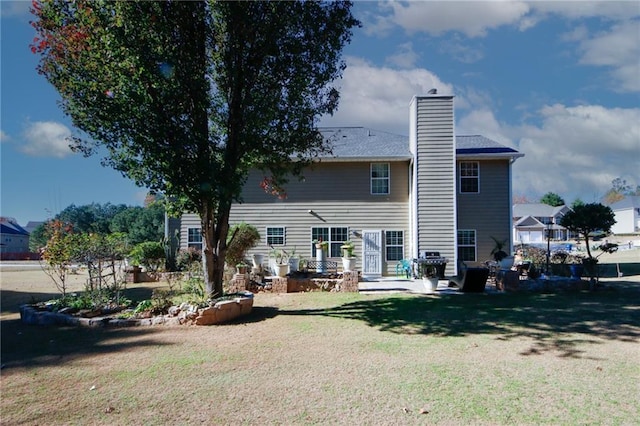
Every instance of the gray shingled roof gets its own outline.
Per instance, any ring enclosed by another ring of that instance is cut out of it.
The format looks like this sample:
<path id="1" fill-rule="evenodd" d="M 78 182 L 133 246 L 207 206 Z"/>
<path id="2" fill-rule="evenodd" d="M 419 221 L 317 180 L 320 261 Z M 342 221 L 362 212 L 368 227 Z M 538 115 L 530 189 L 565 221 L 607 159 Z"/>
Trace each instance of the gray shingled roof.
<path id="1" fill-rule="evenodd" d="M 324 137 L 331 140 L 333 147 L 333 155 L 328 155 L 323 158 L 351 158 L 355 159 L 376 158 L 410 160 L 412 156 L 409 148 L 409 137 L 363 127 L 325 127 L 319 129 Z M 456 139 L 456 154 L 519 154 L 516 150 L 509 148 L 483 136 L 477 135 L 458 135 Z"/>
<path id="2" fill-rule="evenodd" d="M 319 129 L 323 136 L 332 142 L 333 150 L 333 154 L 326 157 L 345 158 L 396 158 L 400 160 L 404 159 L 408 160 L 412 158 L 409 148 L 409 137 L 362 127 L 327 127 Z"/>
<path id="3" fill-rule="evenodd" d="M 617 202 L 610 205 L 610 208 L 615 211 L 631 209 L 636 208 L 640 208 L 640 196 L 626 196 L 625 198 Z"/>

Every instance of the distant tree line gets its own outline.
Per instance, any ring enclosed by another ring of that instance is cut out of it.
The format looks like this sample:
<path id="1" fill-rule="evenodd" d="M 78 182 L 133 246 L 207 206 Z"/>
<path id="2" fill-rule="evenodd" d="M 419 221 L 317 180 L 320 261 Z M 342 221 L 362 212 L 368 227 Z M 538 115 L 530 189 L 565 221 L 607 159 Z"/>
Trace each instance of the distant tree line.
<path id="1" fill-rule="evenodd" d="M 640 185 L 637 185 L 634 189 L 625 179 L 617 178 L 611 181 L 612 186 L 604 195 L 601 200 L 601 203 L 605 205 L 610 205 L 622 200 L 628 196 L 640 196 Z M 522 195 L 514 195 L 513 200 L 514 204 L 524 204 L 537 202 L 555 207 L 559 206 L 566 205 L 565 200 L 559 195 L 553 192 L 547 192 L 538 200 L 531 200 Z M 573 201 L 570 206 L 572 208 L 579 206 L 583 206 L 585 202 L 578 198 Z"/>
<path id="2" fill-rule="evenodd" d="M 64 209 L 53 218 L 36 228 L 30 235 L 29 249 L 33 252 L 37 252 L 46 245 L 50 237 L 47 224 L 55 220 L 72 226 L 74 233 L 106 235 L 114 233 L 122 233 L 126 235 L 127 243 L 131 246 L 148 241 L 160 242 L 164 237 L 164 224 L 165 210 L 164 203 L 157 201 L 152 201 L 143 206 L 129 206 L 122 204 L 116 205 L 109 203 L 103 204 L 95 203 L 79 206 L 72 204 Z"/>

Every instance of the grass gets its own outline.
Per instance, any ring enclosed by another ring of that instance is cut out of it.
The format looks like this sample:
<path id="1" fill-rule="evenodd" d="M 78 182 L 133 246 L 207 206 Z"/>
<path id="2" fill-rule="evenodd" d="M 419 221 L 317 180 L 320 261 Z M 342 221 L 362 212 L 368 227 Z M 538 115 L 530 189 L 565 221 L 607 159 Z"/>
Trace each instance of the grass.
<path id="1" fill-rule="evenodd" d="M 0 402 L 2 424 L 143 424 L 152 425 L 197 423 L 220 424 L 526 424 L 634 424 L 640 416 L 640 350 L 640 291 L 637 277 L 608 282 L 609 290 L 556 294 L 480 294 L 429 296 L 414 295 L 315 293 L 276 295 L 258 294 L 252 315 L 242 322 L 210 327 L 156 327 L 120 329 L 50 328 L 23 326 L 14 314 L 2 316 L 2 398 Z M 5 278 L 3 274 L 2 314 L 15 309 L 5 305 Z M 21 299 L 16 293 L 8 301 Z"/>

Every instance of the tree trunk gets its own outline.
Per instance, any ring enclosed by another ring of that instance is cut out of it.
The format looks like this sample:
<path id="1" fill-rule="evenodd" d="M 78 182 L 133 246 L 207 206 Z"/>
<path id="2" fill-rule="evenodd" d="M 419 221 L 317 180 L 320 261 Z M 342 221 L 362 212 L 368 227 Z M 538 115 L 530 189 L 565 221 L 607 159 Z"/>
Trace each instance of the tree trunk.
<path id="1" fill-rule="evenodd" d="M 208 297 L 212 299 L 223 295 L 223 289 L 224 269 L 226 253 L 226 241 L 229 227 L 228 222 L 231 207 L 222 209 L 218 213 L 217 218 L 215 209 L 211 205 L 206 205 L 202 210 L 200 214 L 201 220 L 203 247 L 202 258 L 202 263 L 204 275 L 205 287 Z"/>

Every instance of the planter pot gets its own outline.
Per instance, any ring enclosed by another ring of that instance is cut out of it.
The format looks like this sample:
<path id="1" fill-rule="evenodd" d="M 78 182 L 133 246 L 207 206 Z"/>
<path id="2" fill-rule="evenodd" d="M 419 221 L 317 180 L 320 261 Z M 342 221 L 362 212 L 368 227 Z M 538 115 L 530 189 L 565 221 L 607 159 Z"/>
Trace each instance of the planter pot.
<path id="1" fill-rule="evenodd" d="M 237 273 L 242 274 L 246 274 L 248 269 L 248 266 L 237 266 Z"/>
<path id="2" fill-rule="evenodd" d="M 276 268 L 277 276 L 280 277 L 284 277 L 287 275 L 289 267 L 289 264 L 276 264 Z"/>
<path id="3" fill-rule="evenodd" d="M 263 255 L 261 254 L 255 254 L 252 256 L 253 266 L 253 267 L 257 267 L 255 268 L 262 266 L 263 259 Z"/>
<path id="4" fill-rule="evenodd" d="M 326 273 L 326 254 L 324 250 L 323 251 L 320 245 L 316 245 L 316 255 L 317 267 L 316 271 L 319 273 Z"/>
<path id="5" fill-rule="evenodd" d="M 572 264 L 569 267 L 572 279 L 577 279 L 577 280 L 581 279 L 584 272 L 584 265 Z"/>
<path id="6" fill-rule="evenodd" d="M 426 277 L 424 278 L 423 279 L 423 283 L 427 292 L 431 293 L 435 292 L 438 286 L 439 279 L 436 277 Z"/>
<path id="7" fill-rule="evenodd" d="M 356 263 L 356 258 L 354 257 L 343 257 L 342 259 L 343 267 L 343 271 L 352 271 L 355 269 Z"/>
<path id="8" fill-rule="evenodd" d="M 298 258 L 293 257 L 289 258 L 289 269 L 290 273 L 297 272 L 298 270 L 299 262 L 299 258 Z"/>

